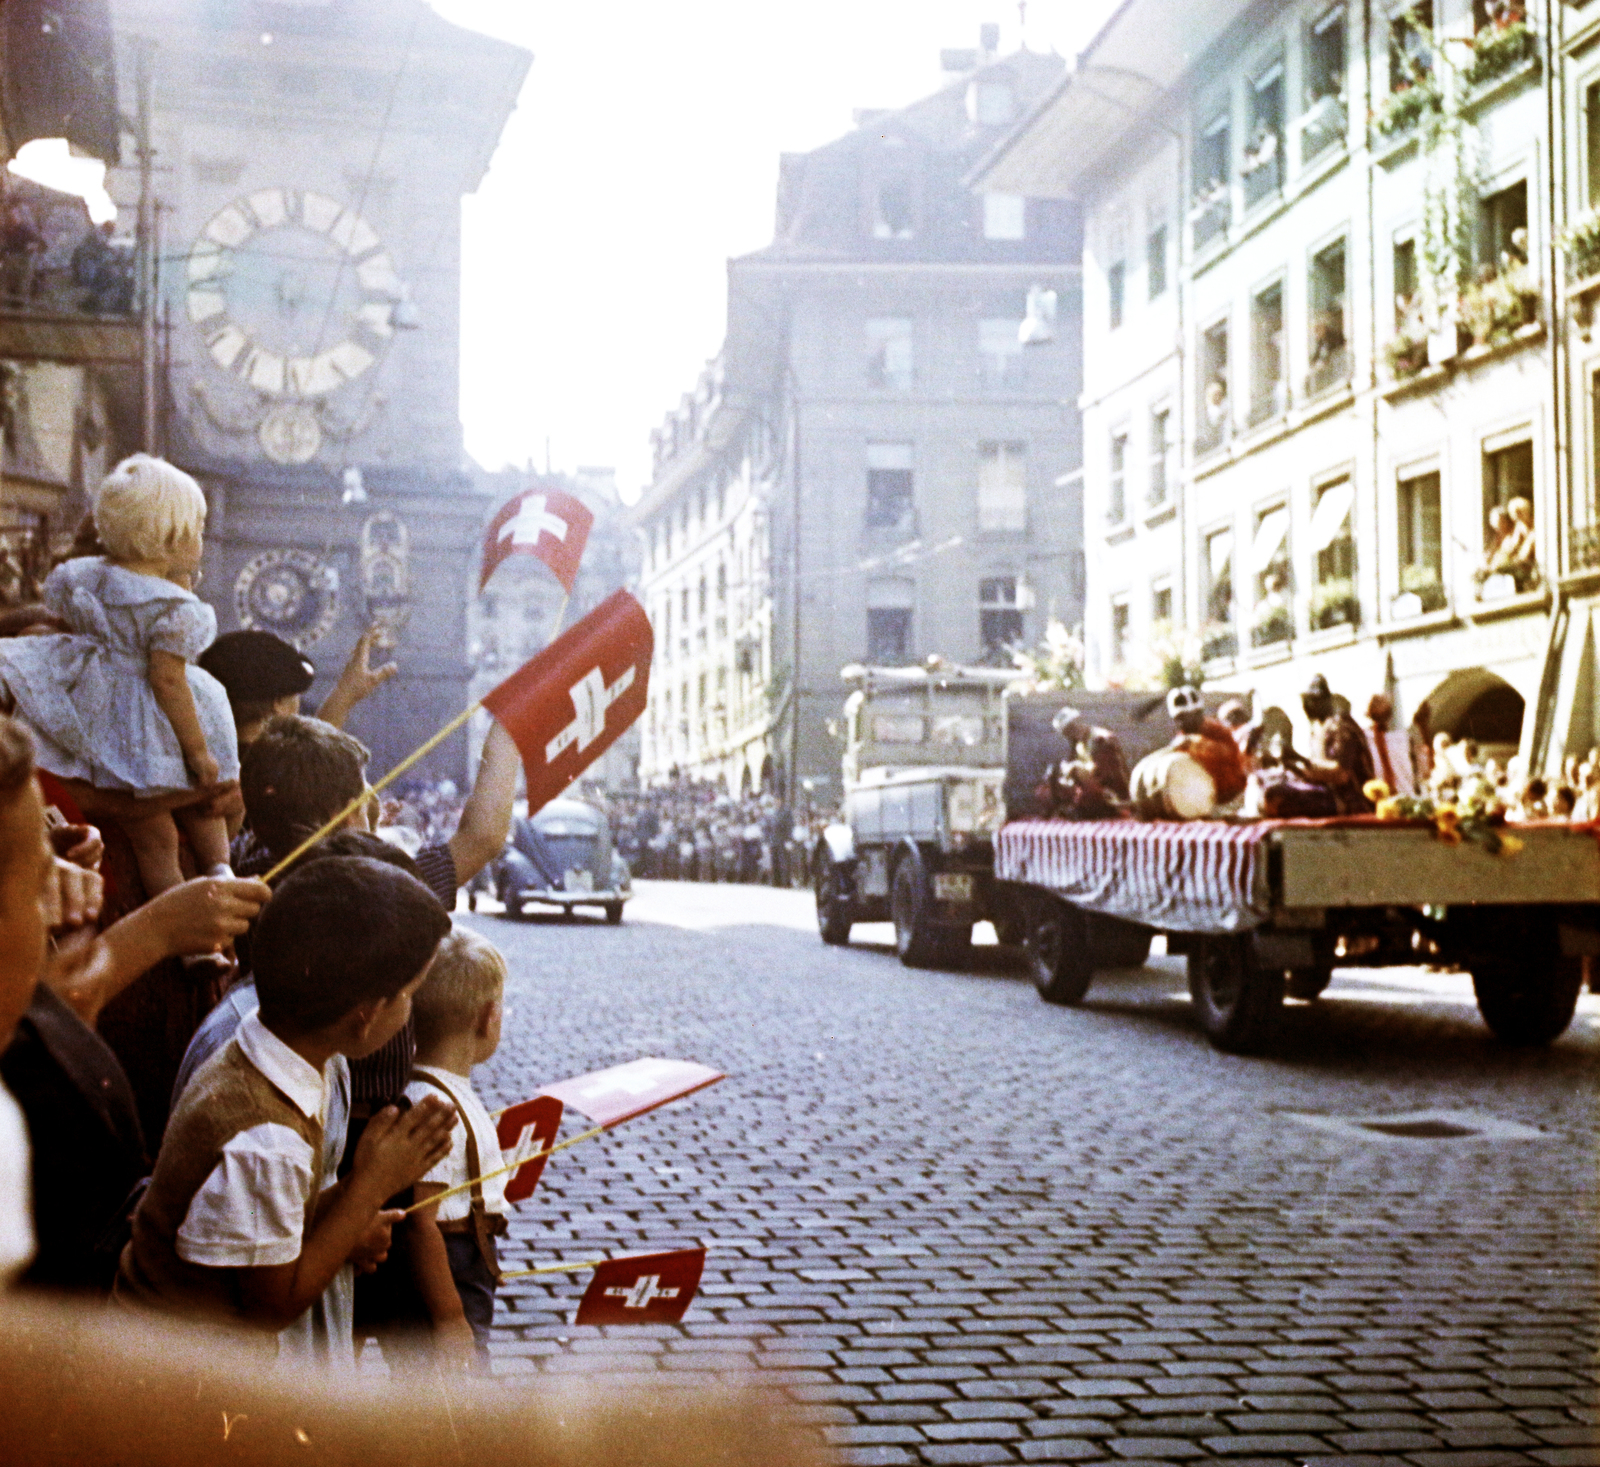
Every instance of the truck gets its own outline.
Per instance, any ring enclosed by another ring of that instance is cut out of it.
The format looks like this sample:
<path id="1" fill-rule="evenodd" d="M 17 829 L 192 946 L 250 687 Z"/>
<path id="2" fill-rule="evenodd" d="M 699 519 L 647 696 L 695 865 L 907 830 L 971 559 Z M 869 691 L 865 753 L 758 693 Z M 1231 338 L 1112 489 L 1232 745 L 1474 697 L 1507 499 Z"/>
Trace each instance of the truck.
<path id="1" fill-rule="evenodd" d="M 1594 829 L 1553 824 L 1517 827 L 1518 850 L 1494 840 L 1450 842 L 1425 825 L 1332 820 L 1074 821 L 1047 818 L 1033 793 L 1047 764 L 1067 751 L 1050 720 L 1066 702 L 1118 733 L 1132 762 L 1172 736 L 1159 698 L 1128 693 L 996 694 L 997 740 L 972 745 L 982 757 L 965 766 L 877 764 L 885 749 L 870 722 L 887 687 L 869 675 L 858 690 L 845 738 L 857 757 L 840 822 L 825 831 L 813 864 L 823 940 L 847 941 L 850 921 L 893 920 L 902 961 L 935 965 L 960 955 L 977 920 L 992 920 L 999 940 L 1020 945 L 1039 996 L 1054 1005 L 1082 1004 L 1098 971 L 1142 965 L 1155 935 L 1186 962 L 1189 991 L 1199 1026 L 1218 1049 L 1253 1054 L 1269 1046 L 1284 999 L 1315 1000 L 1337 967 L 1446 966 L 1469 972 L 1481 1017 L 1498 1039 L 1513 1045 L 1547 1045 L 1567 1029 L 1600 943 L 1600 842 Z M 924 719 L 947 701 L 979 705 L 970 675 L 891 684 L 916 691 Z M 966 795 L 950 795 L 963 784 L 998 789 L 998 805 Z"/>
<path id="2" fill-rule="evenodd" d="M 1017 671 L 933 661 L 907 667 L 848 666 L 841 676 L 856 686 L 845 702 L 842 721 L 844 797 L 838 819 L 824 828 L 810 857 L 820 936 L 828 944 L 845 944 L 854 923 L 892 921 L 898 957 L 909 967 L 955 966 L 969 948 L 975 923 L 990 920 L 1001 943 L 1021 945 L 1031 907 L 995 871 L 995 841 L 1009 811 L 1031 812 L 1035 786 L 1066 749 L 1050 720 L 1068 701 L 1093 722 L 1111 727 L 1134 760 L 1170 740 L 1174 732 L 1162 696 L 1113 690 L 1017 697 Z M 1137 965 L 1149 951 L 1150 933 L 1125 922 L 1093 922 L 1095 954 L 1104 966 Z M 1212 712 L 1228 694 L 1206 694 Z"/>

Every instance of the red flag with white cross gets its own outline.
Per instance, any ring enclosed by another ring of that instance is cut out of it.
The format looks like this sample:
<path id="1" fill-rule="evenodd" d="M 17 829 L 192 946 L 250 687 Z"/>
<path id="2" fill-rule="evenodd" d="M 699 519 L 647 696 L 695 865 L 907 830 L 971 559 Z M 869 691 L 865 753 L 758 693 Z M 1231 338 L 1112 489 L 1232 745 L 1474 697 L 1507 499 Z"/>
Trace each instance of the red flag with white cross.
<path id="1" fill-rule="evenodd" d="M 680 1321 L 696 1294 L 707 1251 L 702 1248 L 608 1260 L 599 1264 L 578 1308 L 574 1324 L 614 1324 L 665 1323 Z"/>
<path id="2" fill-rule="evenodd" d="M 506 1183 L 505 1197 L 508 1204 L 524 1200 L 534 1192 L 549 1157 L 545 1154 L 553 1144 L 559 1131 L 564 1108 L 560 1100 L 552 1096 L 540 1095 L 511 1107 L 501 1113 L 497 1125 L 498 1142 L 508 1163 L 523 1155 L 532 1158 L 516 1170 Z"/>
<path id="3" fill-rule="evenodd" d="M 628 592 L 619 590 L 483 698 L 482 703 L 516 742 L 524 763 L 529 815 L 557 796 L 602 754 L 645 710 L 654 636 L 644 608 Z"/>
<path id="4" fill-rule="evenodd" d="M 540 1095 L 557 1099 L 603 1127 L 610 1128 L 724 1079 L 724 1073 L 694 1062 L 647 1057 L 541 1087 Z"/>
<path id="5" fill-rule="evenodd" d="M 485 538 L 480 585 L 480 593 L 498 567 L 513 554 L 529 554 L 545 563 L 570 595 L 593 521 L 593 513 L 576 497 L 557 489 L 537 487 L 514 497 L 495 514 Z"/>

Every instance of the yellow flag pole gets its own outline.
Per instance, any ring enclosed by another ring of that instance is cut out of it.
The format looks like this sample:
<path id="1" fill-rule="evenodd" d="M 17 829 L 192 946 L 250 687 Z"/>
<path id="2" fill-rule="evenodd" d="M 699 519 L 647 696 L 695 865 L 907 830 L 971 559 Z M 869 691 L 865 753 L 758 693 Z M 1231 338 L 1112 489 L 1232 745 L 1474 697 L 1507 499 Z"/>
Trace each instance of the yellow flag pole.
<path id="1" fill-rule="evenodd" d="M 412 767 L 470 719 L 482 706 L 481 702 L 475 702 L 441 729 L 375 784 L 365 789 L 338 813 L 271 868 L 262 879 L 270 883 L 303 855 L 309 849 L 337 829 L 366 802 Z"/>
<path id="2" fill-rule="evenodd" d="M 570 599 L 570 592 L 564 592 L 550 635 L 549 642 L 553 643 L 561 629 Z"/>
<path id="3" fill-rule="evenodd" d="M 483 1182 L 497 1178 L 541 1158 L 548 1157 L 584 1141 L 603 1134 L 608 1128 L 602 1125 L 551 1146 L 544 1150 L 530 1154 L 445 1191 L 433 1194 L 405 1209 L 404 1216 L 470 1190 Z"/>
<path id="4" fill-rule="evenodd" d="M 606 1259 L 594 1259 L 581 1262 L 546 1265 L 518 1271 L 504 1272 L 499 1275 L 500 1281 L 554 1273 L 577 1272 L 592 1269 L 610 1260 Z"/>

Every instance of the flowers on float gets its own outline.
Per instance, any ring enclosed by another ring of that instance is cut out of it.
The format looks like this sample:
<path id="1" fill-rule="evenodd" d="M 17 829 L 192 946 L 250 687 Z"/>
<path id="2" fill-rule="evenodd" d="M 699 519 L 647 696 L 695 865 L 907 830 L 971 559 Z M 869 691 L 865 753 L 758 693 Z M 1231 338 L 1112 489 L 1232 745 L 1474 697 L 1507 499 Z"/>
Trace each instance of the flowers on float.
<path id="1" fill-rule="evenodd" d="M 1368 801 L 1376 806 L 1392 798 L 1392 792 L 1386 782 L 1381 779 L 1375 778 L 1364 783 L 1362 790 L 1363 795 Z"/>

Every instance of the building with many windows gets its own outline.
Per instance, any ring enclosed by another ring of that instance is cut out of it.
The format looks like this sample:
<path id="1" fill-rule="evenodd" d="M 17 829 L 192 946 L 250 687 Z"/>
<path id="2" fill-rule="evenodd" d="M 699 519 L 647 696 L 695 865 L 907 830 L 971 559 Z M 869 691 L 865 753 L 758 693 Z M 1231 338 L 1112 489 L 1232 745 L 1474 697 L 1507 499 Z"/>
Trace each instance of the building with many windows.
<path id="1" fill-rule="evenodd" d="M 1036 640 L 1049 614 L 1074 624 L 1082 607 L 1077 415 L 1079 234 L 1073 206 L 1011 194 L 974 197 L 964 176 L 1061 76 L 1061 59 L 1024 52 L 996 58 L 988 35 L 981 50 L 945 53 L 948 86 L 902 111 L 859 113 L 856 131 L 814 152 L 781 159 L 775 241 L 730 263 L 727 341 L 717 361 L 656 436 L 656 476 L 635 514 L 645 543 L 644 584 L 658 643 L 642 777 L 660 781 L 676 771 L 831 801 L 839 796 L 839 743 L 829 734 L 847 692 L 838 675 L 851 662 L 906 663 L 937 655 L 964 662 L 1008 660 L 1010 646 Z M 1038 346 L 1020 344 L 1031 293 Z"/>
<path id="2" fill-rule="evenodd" d="M 1298 712 L 1298 693 L 1315 669 L 1360 706 L 1372 692 L 1389 691 L 1406 721 L 1508 747 L 1524 738 L 1524 708 L 1549 704 L 1548 640 L 1595 581 L 1593 438 L 1587 421 L 1600 350 L 1569 367 L 1562 212 L 1574 181 L 1596 173 L 1600 46 L 1572 81 L 1559 79 L 1600 35 L 1600 9 L 1494 0 L 1353 4 L 1323 0 L 1222 0 L 1191 7 L 1134 0 L 1119 9 L 1048 102 L 991 155 L 977 175 L 978 187 L 1084 201 L 1086 622 L 1093 670 L 1114 678 L 1165 620 L 1178 620 L 1199 638 L 1207 677 Z"/>

